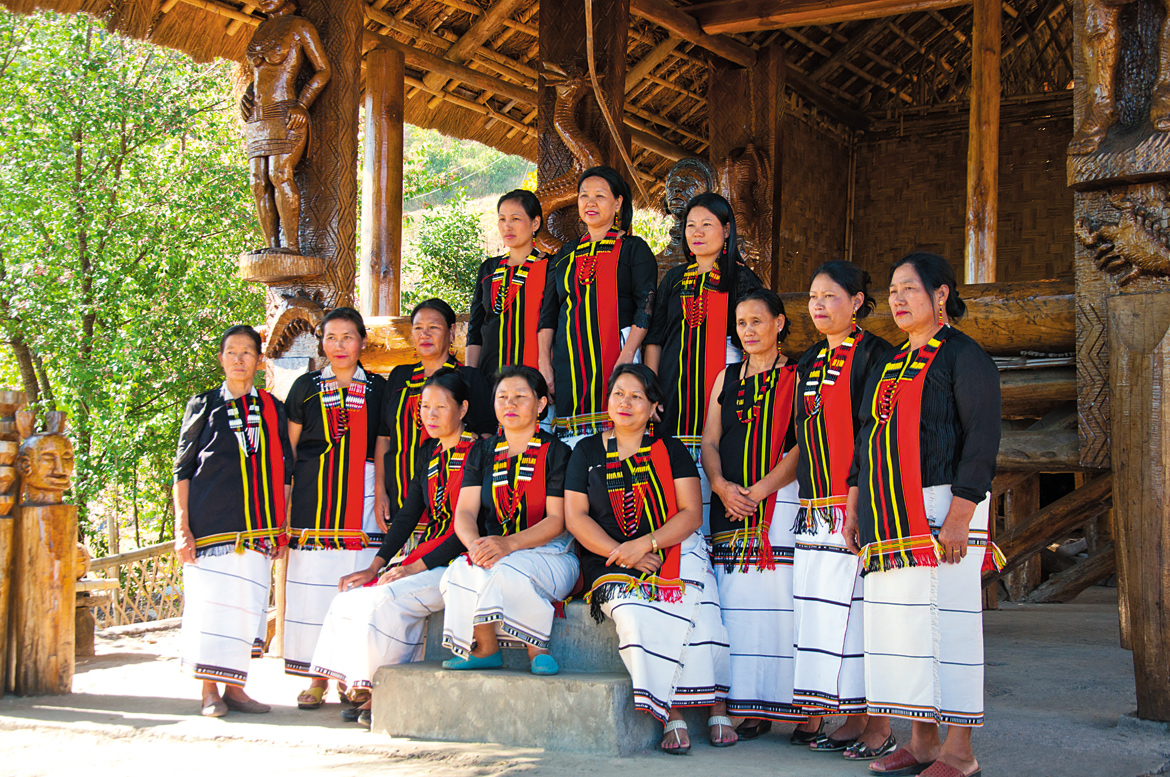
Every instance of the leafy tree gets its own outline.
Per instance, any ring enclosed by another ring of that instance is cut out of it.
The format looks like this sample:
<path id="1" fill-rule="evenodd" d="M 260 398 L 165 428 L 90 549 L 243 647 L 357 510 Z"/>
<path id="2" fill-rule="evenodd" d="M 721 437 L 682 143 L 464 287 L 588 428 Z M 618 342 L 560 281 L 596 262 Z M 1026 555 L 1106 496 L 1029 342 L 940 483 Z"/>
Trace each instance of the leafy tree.
<path id="1" fill-rule="evenodd" d="M 415 251 L 404 262 L 405 275 L 418 279 L 411 287 L 402 289 L 405 306 L 409 307 L 426 298 L 437 297 L 444 299 L 459 313 L 468 312 L 479 266 L 484 259 L 483 248 L 484 241 L 478 214 L 470 210 L 465 192 L 460 192 L 457 197 L 446 204 L 428 211 L 419 218 L 419 228 Z"/>
<path id="2" fill-rule="evenodd" d="M 197 65 L 181 54 L 112 34 L 90 16 L 0 14 L 0 330 L 12 346 L 0 365 L 4 378 L 19 382 L 37 406 L 55 406 L 69 411 L 78 464 L 73 496 L 82 508 L 82 529 L 92 534 L 103 515 L 132 515 L 140 544 L 158 541 L 139 532 L 148 528 L 166 537 L 171 459 L 185 398 L 222 380 L 215 359 L 219 333 L 230 323 L 263 321 L 263 292 L 237 279 L 236 256 L 257 243 L 241 145 L 232 117 L 231 66 Z"/>

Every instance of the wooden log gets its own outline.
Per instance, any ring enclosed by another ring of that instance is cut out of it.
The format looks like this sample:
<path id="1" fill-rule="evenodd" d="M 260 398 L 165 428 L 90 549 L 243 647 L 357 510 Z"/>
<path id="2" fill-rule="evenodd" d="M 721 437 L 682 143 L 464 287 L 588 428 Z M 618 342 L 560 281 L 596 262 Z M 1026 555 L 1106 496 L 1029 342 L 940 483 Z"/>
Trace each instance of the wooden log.
<path id="1" fill-rule="evenodd" d="M 474 21 L 468 30 L 444 53 L 443 58 L 449 61 L 460 63 L 467 61 L 504 23 L 520 4 L 523 0 L 495 0 L 483 15 Z M 431 72 L 424 77 L 424 82 L 431 88 L 441 90 L 447 83 L 446 77 L 441 73 Z"/>
<path id="2" fill-rule="evenodd" d="M 1040 431 L 1006 431 L 1002 433 L 997 465 L 1000 470 L 1024 470 L 1036 472 L 1074 472 L 1082 469 L 1079 462 L 1079 438 L 1076 430 Z"/>
<path id="3" fill-rule="evenodd" d="M 60 504 L 40 505 L 23 504 L 16 508 L 14 580 L 12 606 L 12 648 L 15 654 L 13 687 L 18 695 L 57 695 L 70 693 L 74 668 L 75 583 L 73 571 L 76 556 L 77 506 Z"/>
<path id="4" fill-rule="evenodd" d="M 656 133 L 649 131 L 641 122 L 627 115 L 624 120 L 632 143 L 655 153 L 673 162 L 691 156 L 690 152 L 672 143 Z"/>
<path id="5" fill-rule="evenodd" d="M 1000 373 L 1002 411 L 1004 418 L 1040 418 L 1064 402 L 1076 402 L 1076 368 L 1045 368 L 1033 370 L 1008 370 Z"/>
<path id="6" fill-rule="evenodd" d="M 405 55 L 398 49 L 377 48 L 367 52 L 365 84 L 365 145 L 363 159 L 360 296 L 363 316 L 399 315 L 400 274 L 401 270 L 404 142 L 403 127 Z"/>
<path id="7" fill-rule="evenodd" d="M 1087 588 L 1096 584 L 1116 571 L 1116 555 L 1113 543 L 1107 543 L 1095 553 L 1067 570 L 1051 577 L 1027 596 L 1026 601 L 1033 603 L 1067 602 L 1072 600 Z"/>
<path id="8" fill-rule="evenodd" d="M 959 287 L 959 294 L 968 306 L 968 313 L 956 326 L 978 341 L 987 352 L 994 356 L 1019 354 L 1024 351 L 1044 353 L 1069 353 L 1074 351 L 1076 336 L 1074 283 L 1068 280 L 1055 280 L 968 285 Z M 799 353 L 821 339 L 807 312 L 807 289 L 782 295 L 791 326 L 784 348 L 787 353 Z M 877 300 L 877 310 L 861 322 L 862 326 L 897 345 L 906 339 L 893 320 L 885 294 L 881 290 L 887 279 L 875 273 L 873 293 Z"/>
<path id="9" fill-rule="evenodd" d="M 1038 475 L 1032 474 L 1005 495 L 1004 528 L 1008 530 L 1024 521 L 1040 509 L 1039 481 Z M 1021 601 L 1041 584 L 1040 558 L 1036 554 L 1015 570 L 1007 574 L 1004 581 L 1009 599 L 1014 602 Z"/>
<path id="10" fill-rule="evenodd" d="M 1170 624 L 1166 604 L 1170 597 L 1170 578 L 1165 574 L 1170 556 L 1170 501 L 1165 474 L 1170 470 L 1170 421 L 1165 400 L 1170 391 L 1170 290 L 1107 297 L 1110 374 L 1111 459 L 1116 475 L 1114 499 L 1115 536 L 1126 580 L 1139 719 L 1170 721 L 1170 666 L 1165 659 L 1170 653 Z"/>
<path id="11" fill-rule="evenodd" d="M 1000 91 L 1001 0 L 975 0 L 972 45 L 972 82 L 970 94 L 967 170 L 967 206 L 965 226 L 965 282 L 970 283 L 994 283 L 996 279 L 996 245 L 998 204 L 999 114 Z"/>
<path id="12" fill-rule="evenodd" d="M 411 324 L 409 317 L 379 317 L 366 319 L 367 341 L 361 357 L 362 363 L 367 370 L 384 374 L 389 372 L 394 366 L 418 362 L 410 337 Z M 468 321 L 468 315 L 460 315 L 453 330 L 452 349 L 459 359 L 464 359 Z"/>
<path id="13" fill-rule="evenodd" d="M 993 584 L 1003 575 L 1017 568 L 1049 544 L 1065 537 L 1086 520 L 1109 508 L 1113 499 L 1113 473 L 1106 473 L 1096 477 L 1085 485 L 1053 502 L 999 536 L 996 541 L 1008 562 L 1001 572 L 990 572 L 983 575 L 983 586 Z"/>
<path id="14" fill-rule="evenodd" d="M 720 56 L 741 67 L 748 68 L 755 64 L 756 52 L 752 49 L 727 37 L 711 35 L 704 31 L 694 17 L 666 0 L 630 0 L 629 8 L 631 13 L 642 17 L 665 29 L 671 34 Z"/>
<path id="15" fill-rule="evenodd" d="M 735 2 L 717 1 L 691 6 L 687 9 L 699 23 L 703 31 L 709 35 L 742 33 L 796 27 L 829 25 L 847 21 L 895 16 L 933 9 L 947 8 L 967 4 L 971 0 L 739 0 Z"/>
<path id="16" fill-rule="evenodd" d="M 9 628 L 10 603 L 12 594 L 12 565 L 14 557 L 14 534 L 15 522 L 13 516 L 0 516 L 0 696 L 10 689 L 8 678 L 10 633 Z"/>

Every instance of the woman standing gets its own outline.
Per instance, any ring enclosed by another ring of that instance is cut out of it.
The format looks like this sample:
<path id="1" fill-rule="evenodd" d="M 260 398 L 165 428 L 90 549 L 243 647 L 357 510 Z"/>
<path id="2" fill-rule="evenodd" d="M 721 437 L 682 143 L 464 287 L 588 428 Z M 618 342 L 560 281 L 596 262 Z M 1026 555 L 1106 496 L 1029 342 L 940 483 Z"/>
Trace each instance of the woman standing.
<path id="1" fill-rule="evenodd" d="M 456 532 L 469 551 L 452 564 L 440 583 L 445 605 L 443 644 L 457 656 L 442 663 L 445 668 L 458 670 L 501 667 L 500 645 L 527 647 L 532 673 L 550 675 L 560 670 L 548 651 L 554 614 L 553 602 L 565 599 L 577 581 L 579 566 L 564 520 L 564 475 L 570 448 L 537 426 L 548 404 L 548 390 L 541 373 L 527 366 L 511 366 L 500 370 L 495 387 L 495 410 L 504 432 L 483 441 L 467 465 L 455 520 Z M 481 535 L 478 517 L 483 513 L 485 533 Z"/>
<path id="2" fill-rule="evenodd" d="M 690 751 L 689 733 L 681 712 L 683 707 L 713 707 L 708 722 L 710 744 L 723 748 L 737 741 L 724 704 L 728 687 L 728 643 L 720 612 L 717 588 L 701 527 L 701 494 L 695 465 L 685 446 L 672 438 L 652 440 L 648 433 L 649 420 L 664 398 L 655 374 L 643 365 L 620 365 L 609 380 L 608 411 L 614 429 L 583 439 L 573 453 L 566 479 L 567 524 L 581 546 L 583 579 L 594 618 L 601 622 L 608 615 L 615 623 L 620 645 L 620 655 L 633 681 L 634 706 L 665 724 L 660 749 L 673 755 Z"/>
<path id="3" fill-rule="evenodd" d="M 411 481 L 403 508 L 398 511 L 374 560 L 366 568 L 342 577 L 337 586 L 342 593 L 331 602 L 313 658 L 313 672 L 345 684 L 349 689 L 370 691 L 377 667 L 420 660 L 425 643 L 425 617 L 444 609 L 438 583 L 449 565 L 465 548 L 454 531 L 453 511 L 460 492 L 467 458 L 478 442 L 477 436 L 465 429 L 464 422 L 469 407 L 467 383 L 457 371 L 442 368 L 427 379 L 422 391 L 419 413 L 429 438 L 421 444 L 415 476 Z M 357 713 L 343 711 L 344 717 L 368 724 L 370 704 L 368 698 Z M 390 566 L 391 562 L 410 541 L 412 546 L 405 558 Z M 377 577 L 377 586 L 364 588 Z"/>
<path id="4" fill-rule="evenodd" d="M 613 167 L 593 167 L 582 173 L 578 187 L 578 212 L 588 231 L 577 245 L 564 247 L 552 261 L 540 321 L 540 370 L 556 400 L 555 431 L 571 446 L 584 436 L 604 429 L 610 423 L 605 411 L 606 385 L 615 366 L 635 362 L 652 318 L 658 265 L 648 245 L 640 238 L 628 234 L 634 213 L 629 187 Z"/>
<path id="5" fill-rule="evenodd" d="M 419 302 L 411 312 L 411 338 L 419 361 L 413 364 L 396 366 L 387 377 L 386 405 L 383 410 L 388 436 L 379 442 L 375 460 L 384 474 L 385 490 L 378 493 L 377 516 L 385 523 L 391 522 L 406 498 L 408 486 L 418 466 L 421 443 L 429 437 L 419 416 L 419 404 L 425 380 L 442 368 L 456 369 L 469 385 L 467 427 L 476 434 L 491 434 L 496 428 L 496 421 L 491 411 L 490 388 L 481 371 L 461 364 L 451 351 L 456 315 L 448 303 L 438 297 Z"/>
<path id="6" fill-rule="evenodd" d="M 184 566 L 184 608 L 180 640 L 183 666 L 202 682 L 202 715 L 219 718 L 231 710 L 252 713 L 267 713 L 271 707 L 254 701 L 244 691 L 249 660 L 262 650 L 266 627 L 272 558 L 283 552 L 287 541 L 284 526 L 293 459 L 284 404 L 253 384 L 261 353 L 261 338 L 251 326 L 231 326 L 220 339 L 219 360 L 226 377 L 221 387 L 190 398 L 183 418 L 174 468 L 174 497 L 176 513 L 176 554 Z M 216 683 L 224 683 L 222 695 Z"/>
<path id="7" fill-rule="evenodd" d="M 478 368 L 486 376 L 493 376 L 500 367 L 522 364 L 535 368 L 539 367 L 539 348 L 538 331 L 549 262 L 536 251 L 534 241 L 542 223 L 541 203 L 532 192 L 518 188 L 502 196 L 497 204 L 500 237 L 509 250 L 507 255 L 487 259 L 481 264 L 471 304 L 467 349 L 467 365 Z"/>
<path id="8" fill-rule="evenodd" d="M 367 566 L 376 553 L 385 527 L 374 516 L 375 493 L 383 490 L 373 462 L 376 442 L 384 433 L 381 412 L 385 400 L 386 380 L 363 370 L 359 360 L 367 336 L 360 312 L 344 306 L 328 312 L 321 324 L 320 346 L 329 364 L 322 370 L 306 373 L 295 380 L 286 398 L 290 438 L 296 457 L 290 516 L 291 535 L 286 587 L 284 653 L 285 673 L 312 678 L 310 687 L 297 696 L 300 709 L 318 709 L 322 704 L 328 680 L 311 672 L 311 660 L 326 612 L 337 591 L 337 579 Z"/>
<path id="9" fill-rule="evenodd" d="M 796 370 L 779 349 L 788 329 L 783 304 L 777 293 L 759 288 L 741 298 L 736 308 L 736 329 L 747 359 L 720 372 L 711 400 L 703 437 L 703 460 L 712 482 L 711 522 L 713 563 L 731 649 L 731 680 L 728 702 L 730 714 L 746 718 L 737 731 L 741 738 L 753 739 L 770 729 L 773 720 L 800 721 L 791 741 L 806 744 L 816 735 L 816 725 L 793 704 L 792 527 L 798 506 L 792 417 Z"/>
<path id="10" fill-rule="evenodd" d="M 796 429 L 800 454 L 797 474 L 801 507 L 795 522 L 796 542 L 793 569 L 795 637 L 795 703 L 811 716 L 847 715 L 843 725 L 809 745 L 813 750 L 829 752 L 845 750 L 846 758 L 869 761 L 887 754 L 897 747 L 886 717 L 866 716 L 863 646 L 863 608 L 859 558 L 847 551 L 841 531 L 848 492 L 847 480 L 853 457 L 854 441 L 861 424 L 862 397 L 868 376 L 884 365 L 893 350 L 889 343 L 856 325 L 875 307 L 868 293 L 869 274 L 850 262 L 829 261 L 817 268 L 812 278 L 808 302 L 811 319 L 824 338 L 807 351 L 797 366 Z"/>
<path id="11" fill-rule="evenodd" d="M 741 361 L 740 343 L 735 331 L 736 302 L 745 294 L 761 286 L 759 279 L 743 262 L 738 248 L 734 215 L 728 202 L 720 195 L 708 191 L 691 199 L 684 214 L 687 264 L 673 267 L 667 271 L 656 293 L 654 319 L 646 340 L 646 364 L 658 374 L 667 395 L 658 434 L 674 436 L 689 447 L 698 466 L 704 501 L 704 534 L 709 534 L 708 507 L 712 493 L 699 453 L 708 405 L 720 373 L 726 366 Z"/>
<path id="12" fill-rule="evenodd" d="M 1001 412 L 999 375 L 993 362 L 975 341 L 949 324 L 965 312 L 950 265 L 939 255 L 917 252 L 898 260 L 891 273 L 890 302 L 895 321 L 909 339 L 869 380 L 863 404 L 867 416 L 857 439 L 844 532 L 848 549 L 863 553 L 866 699 L 869 713 L 913 720 L 911 743 L 870 765 L 877 774 L 973 775 L 980 770 L 971 747 L 971 729 L 983 724 L 983 660 L 981 571 L 1003 564 L 988 534 L 989 498 L 1000 438 Z M 940 744 L 939 725 L 950 726 L 945 744 Z"/>

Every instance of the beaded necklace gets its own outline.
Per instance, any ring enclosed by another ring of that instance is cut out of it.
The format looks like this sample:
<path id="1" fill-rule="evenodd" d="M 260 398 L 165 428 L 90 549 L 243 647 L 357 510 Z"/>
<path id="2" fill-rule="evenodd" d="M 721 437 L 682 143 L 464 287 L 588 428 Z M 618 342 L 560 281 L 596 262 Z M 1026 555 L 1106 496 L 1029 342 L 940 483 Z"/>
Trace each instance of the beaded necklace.
<path id="1" fill-rule="evenodd" d="M 508 477 L 509 444 L 502 435 L 494 450 L 492 480 L 492 496 L 499 522 L 507 534 L 520 532 L 519 519 L 520 509 L 527 486 L 533 477 L 538 453 L 543 444 L 539 436 L 533 436 L 528 442 L 518 461 L 514 477 Z"/>
<path id="2" fill-rule="evenodd" d="M 629 488 L 627 488 L 624 463 L 619 457 L 617 446 L 616 434 L 608 441 L 606 451 L 606 486 L 615 518 L 624 536 L 631 536 L 637 529 L 646 497 L 649 489 L 650 473 L 650 458 L 652 441 L 649 435 L 644 435 L 639 449 L 632 457 L 632 476 Z"/>
<path id="3" fill-rule="evenodd" d="M 740 422 L 746 425 L 751 423 L 757 416 L 762 403 L 776 382 L 777 371 L 776 366 L 781 353 L 777 353 L 772 366 L 768 370 L 761 374 L 745 377 L 740 383 L 737 394 L 735 409 L 736 416 Z M 747 387 L 750 377 L 758 377 L 754 384 L 753 396 L 750 404 L 747 400 Z"/>
<path id="4" fill-rule="evenodd" d="M 492 274 L 490 282 L 491 309 L 497 315 L 511 307 L 528 276 L 532 263 L 540 259 L 533 253 L 522 264 L 515 267 L 510 267 L 506 256 Z"/>
<path id="5" fill-rule="evenodd" d="M 819 412 L 822 406 L 821 388 L 833 386 L 848 358 L 849 353 L 861 332 L 859 328 L 855 327 L 845 340 L 836 348 L 830 350 L 828 344 L 820 350 L 809 373 L 804 392 L 807 412 L 811 415 Z"/>
<path id="6" fill-rule="evenodd" d="M 428 481 L 429 509 L 431 516 L 431 526 L 440 524 L 451 516 L 451 511 L 446 499 L 446 487 L 451 473 L 458 471 L 462 468 L 465 456 L 477 439 L 475 434 L 465 430 L 461 433 L 459 441 L 452 449 L 445 451 L 441 444 L 437 445 L 428 465 Z"/>
<path id="7" fill-rule="evenodd" d="M 618 239 L 618 231 L 611 228 L 601 240 L 594 242 L 590 242 L 588 233 L 584 236 L 579 244 L 574 250 L 571 256 L 571 261 L 578 261 L 577 272 L 579 284 L 588 285 L 593 284 L 597 262 L 597 254 L 610 252 Z"/>
<path id="8" fill-rule="evenodd" d="M 684 274 L 681 292 L 681 299 L 684 317 L 689 327 L 697 328 L 704 323 L 707 313 L 708 292 L 717 290 L 721 278 L 718 266 L 713 266 L 708 273 L 700 273 L 698 264 L 694 263 L 688 266 Z"/>
<path id="9" fill-rule="evenodd" d="M 250 394 L 245 394 L 226 403 L 226 410 L 230 427 L 236 437 L 242 451 L 248 456 L 252 456 L 258 451 L 259 443 L 259 429 L 262 419 L 259 398 Z"/>
<path id="10" fill-rule="evenodd" d="M 335 441 L 345 436 L 349 430 L 349 413 L 361 410 L 364 406 L 367 381 L 364 371 L 359 367 L 346 390 L 341 389 L 337 379 L 331 368 L 327 368 L 320 375 L 320 389 L 323 405 L 326 409 L 330 424 L 330 437 Z"/>

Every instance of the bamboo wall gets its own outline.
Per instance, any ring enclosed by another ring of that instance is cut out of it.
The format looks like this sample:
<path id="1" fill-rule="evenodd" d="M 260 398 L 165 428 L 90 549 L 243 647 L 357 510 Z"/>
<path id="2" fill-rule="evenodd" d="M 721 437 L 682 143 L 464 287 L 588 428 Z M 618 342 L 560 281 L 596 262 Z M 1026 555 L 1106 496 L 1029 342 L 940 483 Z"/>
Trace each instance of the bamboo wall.
<path id="1" fill-rule="evenodd" d="M 964 234 L 967 129 L 931 135 L 915 135 L 913 122 L 906 121 L 901 136 L 857 141 L 854 261 L 869 270 L 878 284 L 884 283 L 888 265 L 913 247 L 933 251 L 948 258 L 962 279 Z M 999 198 L 997 281 L 1022 281 L 1073 277 L 1073 197 L 1065 182 L 1065 157 L 1072 130 L 1072 119 L 1052 119 L 1003 125 L 1000 138 Z"/>

